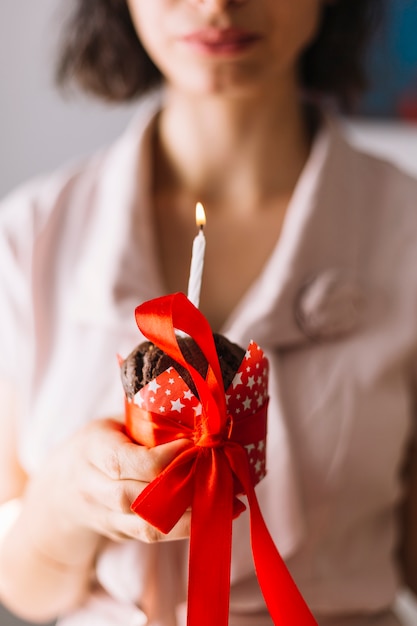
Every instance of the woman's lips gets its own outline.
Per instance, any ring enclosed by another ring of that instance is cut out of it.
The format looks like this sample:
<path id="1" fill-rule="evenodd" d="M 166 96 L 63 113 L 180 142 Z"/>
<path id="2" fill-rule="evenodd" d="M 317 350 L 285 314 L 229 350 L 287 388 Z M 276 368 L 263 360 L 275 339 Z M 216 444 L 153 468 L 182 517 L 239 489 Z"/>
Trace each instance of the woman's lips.
<path id="1" fill-rule="evenodd" d="M 250 48 L 254 45 L 261 39 L 261 34 L 236 28 L 219 29 L 215 28 L 205 28 L 186 35 L 181 38 L 182 41 L 202 53 L 214 55 L 228 55 L 242 52 Z"/>

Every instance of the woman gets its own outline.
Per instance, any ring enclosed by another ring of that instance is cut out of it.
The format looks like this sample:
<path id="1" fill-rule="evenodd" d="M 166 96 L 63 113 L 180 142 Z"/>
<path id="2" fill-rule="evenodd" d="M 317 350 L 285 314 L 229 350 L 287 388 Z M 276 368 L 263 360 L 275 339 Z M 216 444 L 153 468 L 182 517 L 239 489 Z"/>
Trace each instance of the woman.
<path id="1" fill-rule="evenodd" d="M 0 598 L 24 618 L 39 620 L 62 616 L 62 625 L 183 624 L 186 595 L 186 540 L 190 521 L 188 512 L 166 538 L 129 511 L 138 493 L 189 443 L 183 440 L 148 450 L 132 444 L 121 429 L 122 402 L 115 353 L 127 354 L 139 340 L 132 313 L 138 302 L 187 287 L 195 201 L 203 201 L 207 214 L 207 246 L 201 308 L 213 327 L 244 346 L 253 337 L 265 350 L 271 362 L 267 476 L 258 488 L 261 507 L 274 540 L 321 626 L 399 625 L 391 607 L 402 576 L 416 590 L 415 500 L 416 472 L 411 462 L 405 473 L 411 489 L 405 493 L 401 474 L 413 437 L 412 393 L 417 333 L 413 277 L 417 234 L 412 210 L 417 184 L 390 166 L 352 150 L 333 119 L 312 104 L 330 98 L 342 104 L 351 103 L 364 85 L 361 62 L 377 1 L 263 0 L 138 0 L 78 0 L 60 64 L 60 79 L 75 76 L 85 88 L 115 101 L 131 98 L 163 79 L 164 89 L 144 99 L 132 126 L 116 145 L 85 163 L 18 190 L 5 201 L 1 211 L 0 277 L 4 303 L 0 369 L 2 384 L 0 455 L 1 501 L 20 500 L 0 549 Z M 248 539 L 247 515 L 235 521 L 230 624 L 258 626 L 271 623 L 256 582 Z M 404 500 L 403 525 L 398 522 L 398 506 Z M 395 556 L 401 540 L 403 561 Z"/>

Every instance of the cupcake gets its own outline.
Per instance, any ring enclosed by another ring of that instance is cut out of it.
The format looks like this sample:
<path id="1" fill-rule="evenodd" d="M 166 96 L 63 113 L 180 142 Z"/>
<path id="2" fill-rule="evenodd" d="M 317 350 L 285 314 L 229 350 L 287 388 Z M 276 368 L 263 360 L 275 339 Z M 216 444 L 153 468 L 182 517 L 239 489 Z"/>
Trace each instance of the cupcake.
<path id="1" fill-rule="evenodd" d="M 164 534 L 169 533 L 186 510 L 191 510 L 187 619 L 189 624 L 199 624 L 203 610 L 206 624 L 227 624 L 230 588 L 230 567 L 233 521 L 247 507 L 241 497 L 246 496 L 251 518 L 251 541 L 256 572 L 273 622 L 317 626 L 278 552 L 263 520 L 254 487 L 265 475 L 268 393 L 268 361 L 260 347 L 252 340 L 246 350 L 219 334 L 213 334 L 207 320 L 184 294 L 178 293 L 145 302 L 136 309 L 135 316 L 140 331 L 148 340 L 139 344 L 121 364 L 121 375 L 125 396 L 126 432 L 135 443 L 151 447 L 184 437 L 190 441 L 190 446 L 178 454 L 138 495 L 130 509 Z"/>
<path id="2" fill-rule="evenodd" d="M 188 370 L 168 355 L 160 348 L 150 341 L 144 341 L 135 348 L 121 364 L 121 377 L 124 390 L 127 398 L 131 399 L 146 385 L 169 368 L 174 367 L 186 384 L 197 397 L 198 394 L 191 376 Z M 224 389 L 226 391 L 231 383 L 245 355 L 245 351 L 238 345 L 228 340 L 225 336 L 215 333 L 213 337 L 222 373 Z M 205 378 L 208 366 L 207 361 L 202 352 L 193 339 L 188 336 L 179 336 L 177 340 L 180 349 L 185 359 L 189 363 Z"/>
<path id="3" fill-rule="evenodd" d="M 236 442 L 246 449 L 253 483 L 259 482 L 265 474 L 265 454 L 268 395 L 268 363 L 263 351 L 252 340 L 246 350 L 219 333 L 213 333 L 206 319 L 183 294 L 178 293 L 145 302 L 135 310 L 137 325 L 147 340 L 137 345 L 125 359 L 120 361 L 121 379 L 125 396 L 125 430 L 134 442 L 151 447 L 178 438 L 187 438 L 199 445 Z"/>

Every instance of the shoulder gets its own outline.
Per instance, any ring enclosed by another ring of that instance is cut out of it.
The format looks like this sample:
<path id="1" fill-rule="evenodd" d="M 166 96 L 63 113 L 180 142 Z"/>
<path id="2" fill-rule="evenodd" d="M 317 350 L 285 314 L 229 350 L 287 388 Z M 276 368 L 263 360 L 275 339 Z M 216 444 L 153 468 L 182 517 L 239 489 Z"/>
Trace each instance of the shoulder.
<path id="1" fill-rule="evenodd" d="M 417 179 L 399 166 L 387 158 L 379 157 L 355 146 L 349 143 L 351 154 L 351 158 L 356 160 L 358 168 L 356 171 L 358 177 L 358 181 L 369 194 L 374 197 L 377 202 L 375 206 L 375 211 L 396 211 L 399 209 L 402 211 L 411 211 L 413 215 L 417 208 L 416 204 L 417 188 Z M 414 215 L 409 216 L 414 220 Z"/>
<path id="2" fill-rule="evenodd" d="M 74 191 L 87 180 L 92 178 L 93 173 L 98 171 L 99 158 L 92 157 L 85 161 L 63 167 L 47 174 L 29 180 L 20 185 L 1 200 L 0 205 L 0 215 L 1 233 L 14 231 L 25 233 L 36 235 L 40 232 L 56 208 L 64 205 Z"/>
<path id="3" fill-rule="evenodd" d="M 371 143 L 367 149 L 365 140 L 358 142 L 358 135 L 352 135 L 347 124 L 343 121 L 331 115 L 325 115 L 325 125 L 330 139 L 332 155 L 338 161 L 344 162 L 345 168 L 344 175 L 352 181 L 353 177 L 357 177 L 357 186 L 361 186 L 364 190 L 382 197 L 387 190 L 406 201 L 414 194 L 417 186 L 417 177 L 411 174 L 394 161 L 394 150 L 392 157 L 377 154 L 375 150 L 371 148 Z M 393 140 L 395 135 L 391 129 L 390 136 Z M 383 126 L 380 131 L 383 132 Z"/>
<path id="4" fill-rule="evenodd" d="M 65 165 L 53 171 L 25 182 L 16 188 L 0 201 L 0 237 L 25 241 L 25 245 L 39 237 L 47 229 L 53 229 L 57 232 L 65 226 L 67 220 L 76 220 L 78 215 L 84 222 L 90 218 L 99 205 L 96 201 L 100 196 L 108 192 L 110 179 L 114 186 L 113 193 L 125 183 L 128 176 L 136 165 L 143 137 L 150 120 L 158 109 L 158 96 L 154 94 L 143 99 L 138 105 L 136 114 L 126 130 L 114 143 L 90 156 Z"/>
<path id="5" fill-rule="evenodd" d="M 350 190 L 351 205 L 344 207 L 355 215 L 354 223 L 357 232 L 353 240 L 357 246 L 354 252 L 361 282 L 366 289 L 367 297 L 375 297 L 387 310 L 387 315 L 392 315 L 397 324 L 400 315 L 404 325 L 412 328 L 412 335 L 416 337 L 417 309 L 417 179 L 386 158 L 382 158 L 356 146 L 342 132 L 341 137 L 345 159 L 345 174 Z"/>
<path id="6" fill-rule="evenodd" d="M 417 179 L 387 158 L 380 157 L 357 146 L 340 123 L 332 119 L 330 132 L 333 142 L 332 157 L 344 181 L 344 187 L 350 207 L 341 199 L 344 208 L 358 214 L 358 223 L 361 227 L 366 245 L 386 245 L 385 251 L 394 250 L 401 240 L 405 245 L 409 244 L 417 251 Z"/>
<path id="7" fill-rule="evenodd" d="M 321 171 L 321 179 L 316 200 L 324 207 L 321 211 L 322 220 L 316 227 L 319 231 L 317 238 L 329 258 L 350 271 L 368 301 L 390 303 L 390 310 L 407 317 L 410 323 L 417 322 L 417 180 L 389 160 L 375 156 L 353 144 L 342 123 L 331 117 L 324 138 L 324 165 Z"/>

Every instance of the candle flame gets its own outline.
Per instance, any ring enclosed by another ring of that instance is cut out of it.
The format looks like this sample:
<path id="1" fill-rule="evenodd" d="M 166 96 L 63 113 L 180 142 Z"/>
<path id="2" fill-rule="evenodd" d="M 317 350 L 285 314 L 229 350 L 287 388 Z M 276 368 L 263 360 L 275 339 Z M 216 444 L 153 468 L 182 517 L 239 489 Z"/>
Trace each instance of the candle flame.
<path id="1" fill-rule="evenodd" d="M 196 205 L 196 224 L 201 227 L 205 226 L 206 222 L 206 218 L 204 208 L 203 206 L 199 201 Z"/>

